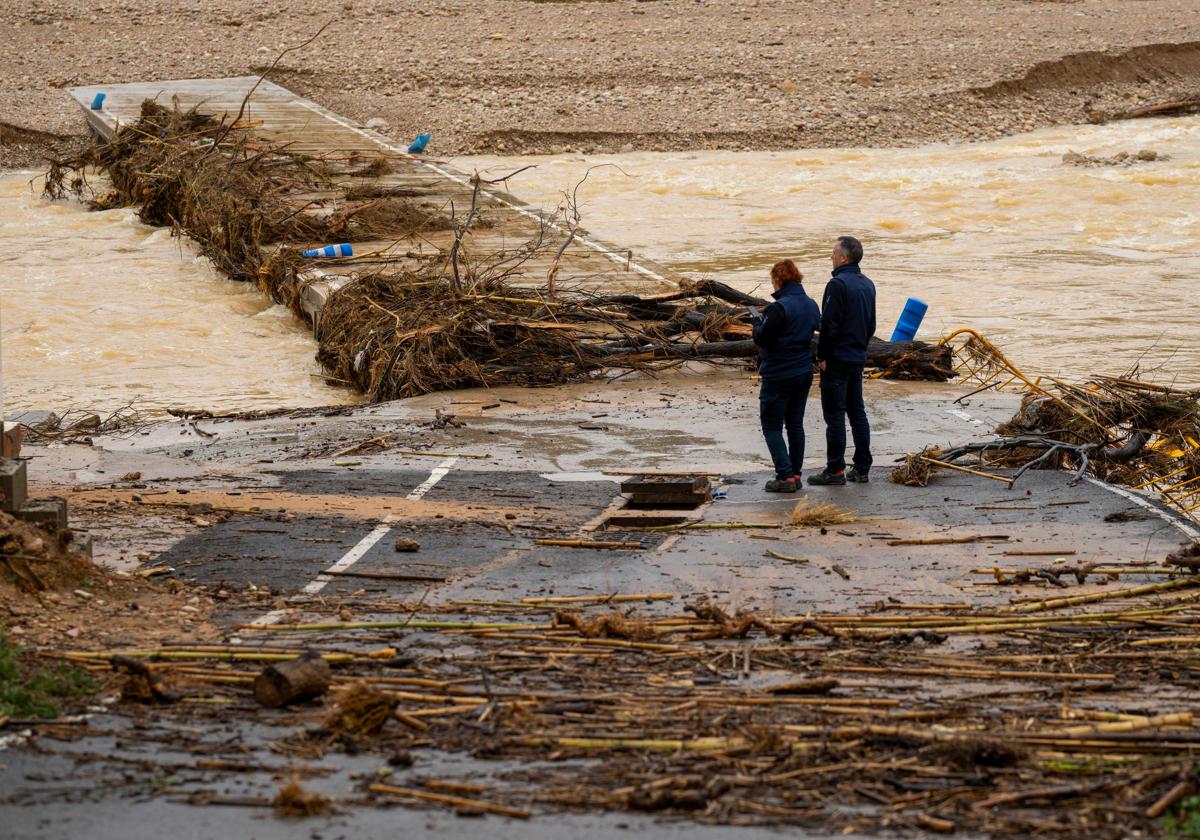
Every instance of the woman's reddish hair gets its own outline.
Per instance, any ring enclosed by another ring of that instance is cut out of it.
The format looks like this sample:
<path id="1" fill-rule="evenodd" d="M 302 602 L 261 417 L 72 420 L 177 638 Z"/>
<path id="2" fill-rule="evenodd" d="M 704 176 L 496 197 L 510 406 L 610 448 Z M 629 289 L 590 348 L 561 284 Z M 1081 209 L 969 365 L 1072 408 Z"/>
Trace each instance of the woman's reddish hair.
<path id="1" fill-rule="evenodd" d="M 786 259 L 775 264 L 771 270 L 771 276 L 773 280 L 777 280 L 785 285 L 791 283 L 801 283 L 803 279 L 803 275 L 794 262 L 790 259 Z"/>

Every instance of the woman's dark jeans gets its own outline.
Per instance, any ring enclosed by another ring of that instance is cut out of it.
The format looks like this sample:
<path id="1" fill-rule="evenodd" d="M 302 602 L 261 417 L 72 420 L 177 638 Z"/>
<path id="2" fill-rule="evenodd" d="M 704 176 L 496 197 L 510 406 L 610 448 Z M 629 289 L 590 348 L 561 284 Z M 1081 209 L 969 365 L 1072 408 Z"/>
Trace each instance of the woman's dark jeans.
<path id="1" fill-rule="evenodd" d="M 863 398 L 863 366 L 830 361 L 820 379 L 820 390 L 824 421 L 826 425 L 827 455 L 827 471 L 833 473 L 845 471 L 846 423 L 848 417 L 855 449 L 853 457 L 854 466 L 862 474 L 868 473 L 873 461 L 870 449 L 870 429 Z"/>
<path id="2" fill-rule="evenodd" d="M 760 391 L 760 416 L 762 431 L 772 458 L 777 479 L 785 480 L 799 474 L 802 469 L 805 445 L 805 437 L 803 424 L 805 407 L 814 374 L 810 372 L 801 376 L 785 380 L 762 380 Z M 787 430 L 786 443 L 783 432 L 785 426 Z"/>

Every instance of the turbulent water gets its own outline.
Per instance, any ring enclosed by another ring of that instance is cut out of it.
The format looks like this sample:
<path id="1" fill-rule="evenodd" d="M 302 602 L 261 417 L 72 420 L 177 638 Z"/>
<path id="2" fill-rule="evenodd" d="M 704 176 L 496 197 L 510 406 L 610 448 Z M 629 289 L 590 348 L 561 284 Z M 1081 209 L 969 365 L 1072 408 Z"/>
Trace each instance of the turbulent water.
<path id="1" fill-rule="evenodd" d="M 964 325 L 983 331 L 1030 372 L 1076 376 L 1096 371 L 1119 373 L 1138 363 L 1158 378 L 1200 383 L 1200 309 L 1194 305 L 1194 282 L 1200 271 L 1200 117 L 1047 130 L 991 143 L 902 150 L 844 150 L 753 153 L 634 153 L 598 158 L 466 159 L 459 166 L 499 171 L 532 162 L 539 164 L 509 186 L 530 203 L 550 207 L 596 164 L 580 191 L 585 223 L 595 235 L 689 275 L 716 277 L 746 289 L 762 288 L 769 266 L 782 256 L 796 258 L 817 297 L 827 276 L 830 242 L 839 233 L 854 233 L 866 243 L 864 266 L 880 289 L 880 335 L 887 335 L 907 296 L 920 297 L 931 306 L 920 335 L 930 340 Z M 139 223 L 127 209 L 91 214 L 73 202 L 46 203 L 29 187 L 29 175 L 0 176 L 0 318 L 5 408 L 113 409 L 135 399 L 145 408 L 190 407 L 217 411 L 336 403 L 355 399 L 349 392 L 322 384 L 309 331 L 281 307 L 269 305 L 257 290 L 221 277 L 183 241 Z M 1061 162 L 1067 150 L 1097 156 L 1151 148 L 1166 159 L 1124 167 L 1081 168 Z"/>
<path id="2" fill-rule="evenodd" d="M 930 307 L 919 337 L 933 340 L 962 325 L 984 332 L 1031 372 L 1076 376 L 1095 371 L 1120 373 L 1137 363 L 1158 378 L 1200 383 L 1200 309 L 1195 304 L 1195 282 L 1200 273 L 1200 117 L 1045 130 L 990 143 L 897 150 L 854 149 L 757 153 L 705 152 L 553 158 L 472 158 L 456 162 L 462 167 L 502 171 L 533 162 L 539 166 L 510 183 L 510 189 L 532 204 L 552 208 L 591 166 L 617 164 L 593 169 L 579 192 L 585 225 L 597 236 L 691 275 L 717 277 L 747 290 L 764 284 L 771 263 L 786 256 L 796 259 L 818 299 L 828 275 L 830 243 L 840 233 L 856 234 L 866 245 L 864 268 L 879 286 L 880 334 L 886 338 L 908 295 L 922 298 Z M 1123 167 L 1084 168 L 1062 164 L 1068 150 L 1099 157 L 1151 148 L 1169 159 Z"/>
<path id="3" fill-rule="evenodd" d="M 6 413 L 28 408 L 112 410 L 133 400 L 144 410 L 184 407 L 221 411 L 341 403 L 353 398 L 347 390 L 326 386 L 318 376 L 311 333 L 283 307 L 271 305 L 256 288 L 224 278 L 170 231 L 143 226 L 128 209 L 91 213 L 77 203 L 41 201 L 27 174 L 0 176 L 0 340 Z"/>

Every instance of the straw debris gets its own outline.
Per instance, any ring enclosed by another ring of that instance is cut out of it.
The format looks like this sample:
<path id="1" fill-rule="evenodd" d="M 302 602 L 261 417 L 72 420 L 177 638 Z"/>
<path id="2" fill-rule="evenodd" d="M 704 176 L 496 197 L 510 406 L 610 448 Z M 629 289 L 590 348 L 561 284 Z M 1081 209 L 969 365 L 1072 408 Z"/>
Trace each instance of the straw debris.
<path id="1" fill-rule="evenodd" d="M 857 517 L 854 513 L 831 503 L 805 498 L 797 502 L 791 514 L 791 525 L 799 527 L 815 527 L 856 522 Z"/>
<path id="2" fill-rule="evenodd" d="M 334 708 L 325 721 L 326 728 L 331 732 L 341 736 L 357 739 L 378 733 L 391 718 L 397 701 L 386 692 L 360 681 L 352 683 L 337 690 L 334 697 Z"/>
<path id="3" fill-rule="evenodd" d="M 331 802 L 330 798 L 318 793 L 307 791 L 295 776 L 278 791 L 272 802 L 276 810 L 276 815 L 282 817 L 306 817 L 319 815 L 327 813 L 331 810 Z"/>

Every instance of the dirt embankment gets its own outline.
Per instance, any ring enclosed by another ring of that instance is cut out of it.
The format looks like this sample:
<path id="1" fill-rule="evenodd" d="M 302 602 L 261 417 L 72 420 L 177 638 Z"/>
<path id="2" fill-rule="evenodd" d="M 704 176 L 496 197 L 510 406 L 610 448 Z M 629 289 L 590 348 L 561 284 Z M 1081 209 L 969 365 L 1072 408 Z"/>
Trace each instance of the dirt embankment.
<path id="1" fill-rule="evenodd" d="M 207 639 L 216 633 L 206 621 L 213 604 L 207 593 L 187 591 L 176 582 L 160 585 L 138 575 L 120 575 L 105 571 L 73 547 L 71 530 L 56 535 L 0 512 L 0 635 L 19 646 L 43 652 L 104 649 L 179 637 Z"/>
<path id="2" fill-rule="evenodd" d="M 406 141 L 418 130 L 433 132 L 433 154 L 716 148 L 739 149 L 902 144 L 983 139 L 1200 93 L 1200 19 L 1191 0 L 1040 2 L 1033 0 L 817 0 L 798 8 L 785 0 L 703 0 L 530 2 L 526 0 L 461 0 L 433 7 L 408 0 L 397 3 L 347 0 L 332 9 L 313 0 L 284 0 L 252 7 L 237 0 L 215 0 L 198 8 L 170 0 L 136 0 L 106 9 L 74 0 L 49 5 L 19 0 L 0 9 L 0 98 L 3 120 L 35 131 L 0 136 L 0 168 L 31 164 L 84 125 L 62 88 L 71 84 L 251 74 L 263 70 L 282 47 L 301 43 L 332 17 L 332 24 L 311 48 L 288 55 L 275 80 L 338 111 Z"/>

